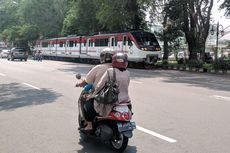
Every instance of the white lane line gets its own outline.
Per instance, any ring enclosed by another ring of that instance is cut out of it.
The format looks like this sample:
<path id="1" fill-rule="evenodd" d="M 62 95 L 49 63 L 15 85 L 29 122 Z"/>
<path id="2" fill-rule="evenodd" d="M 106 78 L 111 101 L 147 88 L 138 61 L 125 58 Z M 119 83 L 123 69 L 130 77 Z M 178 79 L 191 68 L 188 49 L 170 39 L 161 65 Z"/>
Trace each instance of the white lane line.
<path id="1" fill-rule="evenodd" d="M 230 97 L 226 97 L 217 95 L 213 95 L 210 97 L 212 97 L 219 100 L 230 101 Z"/>
<path id="2" fill-rule="evenodd" d="M 0 73 L 0 76 L 6 76 L 6 74 Z"/>
<path id="3" fill-rule="evenodd" d="M 141 84 L 143 82 L 132 80 L 131 81 L 131 82 Z"/>
<path id="4" fill-rule="evenodd" d="M 141 131 L 151 135 L 159 138 L 169 142 L 172 143 L 174 143 L 178 141 L 171 138 L 167 137 L 157 133 L 144 128 L 139 126 L 136 126 L 137 129 Z"/>
<path id="5" fill-rule="evenodd" d="M 37 87 L 27 83 L 21 83 L 27 86 L 31 87 L 38 90 L 42 90 L 41 89 Z"/>

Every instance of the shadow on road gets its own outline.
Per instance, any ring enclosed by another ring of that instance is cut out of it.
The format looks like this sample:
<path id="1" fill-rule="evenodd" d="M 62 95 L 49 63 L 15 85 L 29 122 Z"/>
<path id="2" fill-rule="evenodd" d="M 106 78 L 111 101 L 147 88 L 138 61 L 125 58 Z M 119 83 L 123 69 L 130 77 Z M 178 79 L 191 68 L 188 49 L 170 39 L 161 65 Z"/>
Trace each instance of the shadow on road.
<path id="1" fill-rule="evenodd" d="M 211 90 L 220 91 L 225 91 L 229 92 L 230 90 L 230 84 L 229 77 L 228 75 L 210 74 L 201 73 L 193 72 L 186 72 L 170 70 L 137 70 L 134 69 L 130 70 L 131 74 L 131 79 L 141 81 L 142 78 L 164 78 L 160 81 L 167 83 L 182 83 L 186 85 L 187 86 L 200 87 L 207 88 Z"/>
<path id="2" fill-rule="evenodd" d="M 0 87 L 0 111 L 4 111 L 11 110 L 27 106 L 38 105 L 44 104 L 46 103 L 50 103 L 54 102 L 57 98 L 61 96 L 61 94 L 59 94 L 50 90 L 44 89 L 40 90 L 32 89 L 28 87 L 25 87 L 20 84 L 16 83 L 11 83 L 7 84 L 1 84 Z"/>
<path id="3" fill-rule="evenodd" d="M 69 73 L 74 74 L 81 73 L 79 74 L 84 74 L 84 75 L 88 73 L 90 70 L 90 69 L 94 67 L 96 65 L 85 65 L 79 64 L 81 65 L 72 63 L 68 63 L 64 65 L 68 65 L 68 68 L 58 69 L 60 71 Z"/>
<path id="4" fill-rule="evenodd" d="M 168 70 L 157 70 L 151 69 L 153 70 L 140 69 L 136 69 L 130 68 L 128 69 L 130 72 L 131 80 L 142 81 L 143 78 L 164 78 L 162 82 L 171 83 L 182 83 L 188 85 L 186 86 L 201 87 L 206 88 L 217 91 L 230 91 L 230 86 L 229 75 L 210 74 L 204 73 L 190 72 L 186 71 Z M 73 74 L 81 73 L 82 74 L 87 74 L 90 69 L 95 65 L 80 64 L 72 63 L 63 63 L 69 68 L 57 69 L 60 71 L 69 72 Z"/>
<path id="5" fill-rule="evenodd" d="M 112 150 L 109 145 L 110 144 L 104 143 L 98 138 L 93 137 L 84 135 L 85 134 L 79 134 L 81 135 L 79 141 L 79 143 L 82 147 L 82 149 L 77 151 L 77 153 L 117 153 L 113 151 Z M 136 153 L 137 151 L 136 146 L 127 146 L 126 150 L 122 153 Z"/>

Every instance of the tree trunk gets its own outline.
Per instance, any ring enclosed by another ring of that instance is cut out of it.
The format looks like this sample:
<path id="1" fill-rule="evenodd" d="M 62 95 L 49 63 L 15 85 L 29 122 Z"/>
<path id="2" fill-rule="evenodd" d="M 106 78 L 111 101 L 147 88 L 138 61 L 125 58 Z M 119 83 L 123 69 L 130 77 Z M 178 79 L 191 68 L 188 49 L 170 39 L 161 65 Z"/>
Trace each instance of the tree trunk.
<path id="1" fill-rule="evenodd" d="M 190 52 L 189 56 L 189 60 L 196 60 L 197 58 L 197 49 L 198 51 L 196 39 L 193 37 L 187 37 L 188 46 L 189 54 Z"/>
<path id="2" fill-rule="evenodd" d="M 163 60 L 168 60 L 169 51 L 168 48 L 168 42 L 166 38 L 164 38 L 164 51 Z"/>
<path id="3" fill-rule="evenodd" d="M 163 23 L 163 27 L 164 31 L 163 29 L 163 35 L 164 47 L 164 51 L 163 60 L 168 60 L 169 51 L 168 48 L 168 42 L 166 30 L 168 25 L 167 24 L 167 14 L 165 14 Z"/>

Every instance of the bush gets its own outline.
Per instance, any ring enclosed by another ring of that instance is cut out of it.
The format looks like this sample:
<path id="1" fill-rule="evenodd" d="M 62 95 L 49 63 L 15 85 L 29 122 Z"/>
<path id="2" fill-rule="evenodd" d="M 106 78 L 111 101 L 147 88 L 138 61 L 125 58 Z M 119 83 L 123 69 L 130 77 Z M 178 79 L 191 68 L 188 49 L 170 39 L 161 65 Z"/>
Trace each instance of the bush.
<path id="1" fill-rule="evenodd" d="M 189 60 L 188 65 L 190 68 L 202 68 L 203 66 L 203 61 L 201 60 Z"/>
<path id="2" fill-rule="evenodd" d="M 168 64 L 168 60 L 163 60 L 163 65 L 167 65 Z"/>
<path id="3" fill-rule="evenodd" d="M 215 62 L 214 66 L 215 69 L 224 70 L 230 70 L 230 60 L 222 59 L 218 59 L 216 63 Z"/>
<path id="4" fill-rule="evenodd" d="M 178 64 L 184 64 L 184 60 L 185 59 L 182 58 L 178 59 Z"/>
<path id="5" fill-rule="evenodd" d="M 213 64 L 203 64 L 203 72 L 210 72 L 213 68 Z"/>

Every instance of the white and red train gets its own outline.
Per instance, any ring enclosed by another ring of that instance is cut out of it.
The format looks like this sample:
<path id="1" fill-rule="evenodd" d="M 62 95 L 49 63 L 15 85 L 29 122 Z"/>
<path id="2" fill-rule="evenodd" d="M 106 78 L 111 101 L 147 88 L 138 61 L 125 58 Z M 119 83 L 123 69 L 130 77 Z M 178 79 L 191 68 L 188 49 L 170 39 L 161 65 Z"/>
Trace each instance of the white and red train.
<path id="1" fill-rule="evenodd" d="M 129 62 L 135 63 L 139 63 L 154 64 L 161 56 L 161 49 L 157 40 L 154 34 L 140 30 L 138 31 L 133 31 L 118 33 L 105 34 L 101 34 L 85 36 L 72 36 L 57 38 L 38 40 L 35 47 L 36 50 L 41 50 L 45 58 L 53 57 L 60 58 L 75 58 L 87 60 L 89 61 L 95 59 L 99 59 L 100 52 L 105 48 L 110 48 L 116 52 L 123 52 L 127 54 Z"/>

